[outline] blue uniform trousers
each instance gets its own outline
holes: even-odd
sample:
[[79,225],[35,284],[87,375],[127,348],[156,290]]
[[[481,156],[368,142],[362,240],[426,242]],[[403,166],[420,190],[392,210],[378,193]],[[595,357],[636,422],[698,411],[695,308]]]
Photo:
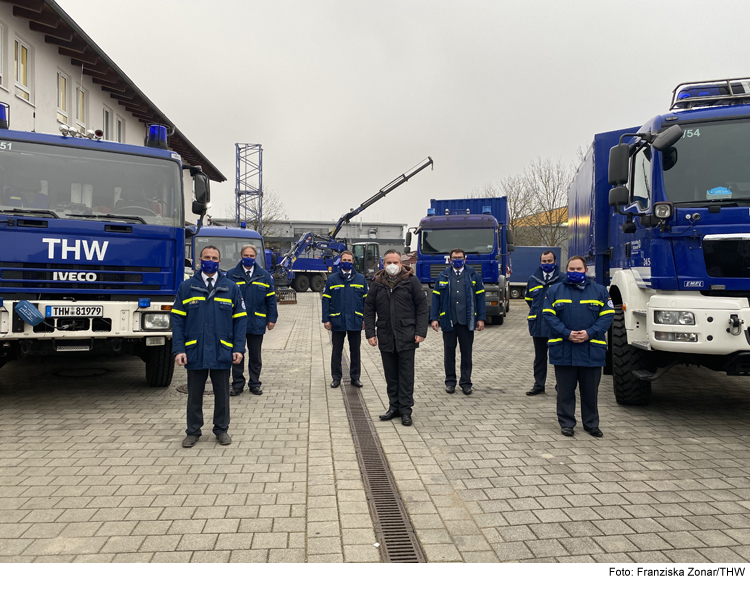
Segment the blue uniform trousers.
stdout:
[[456,351],[457,345],[460,346],[461,357],[460,368],[460,379],[457,384],[462,388],[470,388],[472,385],[471,379],[472,367],[472,354],[474,334],[465,324],[454,324],[452,330],[442,332],[444,343],[444,356],[445,380],[446,386],[455,387],[457,382],[456,369]]
[[534,389],[540,390],[544,390],[546,382],[548,362],[548,337],[532,337],[535,351],[535,356],[533,365],[534,381]]
[[[248,366],[248,374],[247,383],[248,387],[260,387],[262,384],[260,380],[260,375],[262,368],[262,360],[261,351],[264,334],[246,334],[246,355]],[[232,390],[243,390],[246,382],[244,375],[244,368],[245,358],[241,363],[232,365]]]
[[202,427],[204,423],[203,412],[203,400],[206,381],[210,373],[214,397],[213,433],[217,435],[228,431],[230,419],[229,404],[229,389],[230,369],[200,369],[198,370],[187,370],[188,393],[187,408],[187,425],[186,434],[200,436]]
[[566,366],[556,365],[555,370],[557,385],[557,410],[558,420],[561,428],[573,428],[576,424],[575,414],[576,400],[575,393],[577,384],[580,392],[582,422],[586,430],[590,430],[599,426],[599,417],[597,405],[598,391],[602,371],[601,367]]
[[355,331],[332,331],[331,336],[332,345],[331,366],[331,373],[332,379],[340,381],[342,378],[342,356],[345,338],[348,338],[349,343],[350,371],[350,380],[359,380],[361,375],[361,361],[360,357],[361,339],[361,330]]

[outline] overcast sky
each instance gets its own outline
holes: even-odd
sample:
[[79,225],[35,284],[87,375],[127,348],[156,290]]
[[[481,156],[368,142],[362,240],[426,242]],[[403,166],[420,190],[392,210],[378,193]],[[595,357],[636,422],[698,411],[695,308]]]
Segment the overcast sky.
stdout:
[[264,150],[264,185],[282,198],[289,219],[335,219],[376,193],[378,189],[429,155],[435,160],[434,171],[425,170],[365,212],[362,219],[414,224],[426,213],[430,198],[459,198],[484,185],[518,173],[536,156],[573,162],[577,146],[587,146],[595,133],[645,123],[649,118],[668,109],[673,87],[684,81],[750,74],[745,26],[750,17],[750,3],[737,1],[579,0],[390,0],[368,1],[344,0],[57,0],[61,5],[229,180],[212,186],[215,216],[233,203],[235,143],[261,143]]

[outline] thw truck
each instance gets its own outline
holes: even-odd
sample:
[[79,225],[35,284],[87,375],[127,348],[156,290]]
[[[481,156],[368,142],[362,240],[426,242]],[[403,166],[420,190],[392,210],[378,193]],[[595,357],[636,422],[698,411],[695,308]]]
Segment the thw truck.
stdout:
[[[169,386],[175,368],[171,348],[171,308],[183,274],[185,236],[182,161],[178,154],[167,149],[167,128],[152,125],[145,147],[65,135],[51,135],[8,130],[7,109],[0,106],[0,299],[0,366],[15,358],[71,352],[138,355],[145,361],[147,383],[152,386]],[[203,215],[209,198],[207,176],[193,168],[196,199],[192,212]]]
[[465,251],[467,264],[473,267],[481,275],[486,291],[487,320],[499,325],[503,324],[509,305],[508,285],[506,278],[509,267],[509,255],[514,249],[512,232],[507,225],[507,197],[496,198],[432,200],[426,217],[422,218],[418,227],[407,233],[406,242],[408,253],[413,234],[418,238],[415,271],[427,294],[428,306],[431,302],[433,289],[436,278],[449,265],[450,253],[453,248],[461,248]]
[[669,111],[637,127],[597,134],[569,190],[569,256],[581,254],[589,261],[589,272],[599,284],[608,286],[616,311],[609,337],[608,368],[612,375],[617,403],[643,405],[650,401],[651,383],[677,364],[698,364],[731,375],[750,375],[750,165],[750,79],[730,79],[681,84],[675,89]]
[[546,251],[552,251],[562,272],[564,263],[561,259],[561,247],[537,246],[517,246],[515,249],[511,258],[511,271],[509,285],[509,294],[511,299],[516,299],[523,298],[529,279],[539,267],[542,254]]

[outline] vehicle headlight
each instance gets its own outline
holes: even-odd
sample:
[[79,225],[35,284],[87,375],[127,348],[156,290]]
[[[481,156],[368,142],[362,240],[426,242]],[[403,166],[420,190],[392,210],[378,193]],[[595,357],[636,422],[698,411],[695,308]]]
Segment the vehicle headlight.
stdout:
[[142,328],[145,330],[171,330],[171,318],[169,313],[146,313],[142,315]]
[[654,207],[654,216],[661,220],[667,219],[671,217],[673,213],[673,204],[670,202],[663,202],[657,203]]
[[695,325],[695,318],[693,312],[681,311],[663,311],[659,310],[654,312],[654,321],[656,324],[675,325]]

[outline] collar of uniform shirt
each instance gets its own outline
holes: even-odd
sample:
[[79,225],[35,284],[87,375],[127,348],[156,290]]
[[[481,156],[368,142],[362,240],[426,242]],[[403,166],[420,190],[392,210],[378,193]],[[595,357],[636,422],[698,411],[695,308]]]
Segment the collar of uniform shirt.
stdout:
[[461,275],[463,271],[463,267],[462,269],[457,269],[459,270],[454,269],[454,271],[457,277]]
[[252,276],[253,275],[254,267],[252,267],[248,268],[243,266],[243,268],[245,272],[248,276]]
[[215,285],[217,279],[217,275],[216,272],[213,276],[209,276],[202,272],[201,275],[205,285],[209,284],[207,283],[210,278],[214,284]]

